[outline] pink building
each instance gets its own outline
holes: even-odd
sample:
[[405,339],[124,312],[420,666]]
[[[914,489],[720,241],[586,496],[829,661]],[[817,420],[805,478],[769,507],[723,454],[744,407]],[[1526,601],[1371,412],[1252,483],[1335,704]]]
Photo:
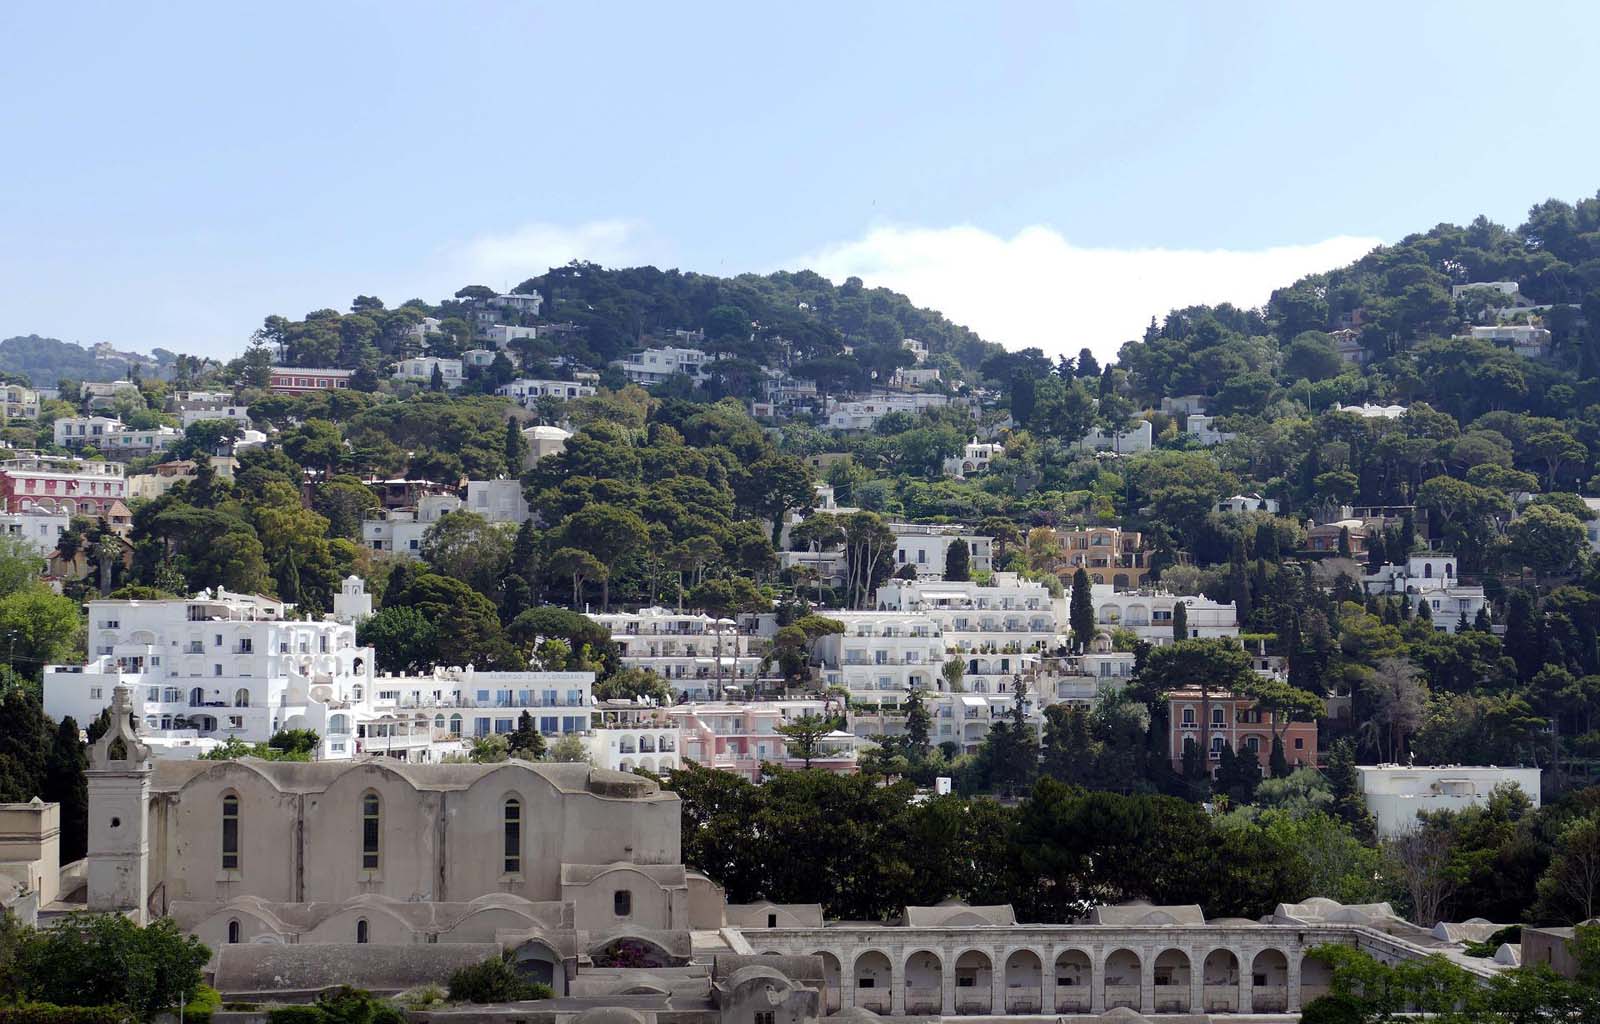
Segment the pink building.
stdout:
[[[668,714],[680,728],[682,760],[741,774],[752,781],[758,781],[763,762],[795,770],[805,767],[804,761],[790,752],[790,740],[777,730],[779,726],[808,714],[824,717],[825,707],[823,700],[784,700],[765,702],[721,702],[686,704],[670,708]],[[857,770],[856,749],[861,740],[849,733],[835,730],[821,739],[822,750],[812,758],[810,767],[840,773],[853,773]]]
[[269,389],[274,392],[293,394],[332,389],[347,389],[354,371],[340,369],[320,368],[272,367]]

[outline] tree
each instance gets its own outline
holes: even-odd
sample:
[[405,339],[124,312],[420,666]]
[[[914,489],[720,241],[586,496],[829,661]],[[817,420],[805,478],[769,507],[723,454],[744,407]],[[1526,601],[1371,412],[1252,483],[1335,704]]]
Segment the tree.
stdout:
[[906,724],[906,744],[908,752],[915,762],[925,759],[930,748],[929,742],[932,728],[932,720],[922,696],[922,688],[913,686],[903,706]]
[[1372,673],[1361,681],[1361,689],[1371,709],[1370,718],[1362,725],[1363,735],[1374,747],[1380,761],[1392,763],[1399,760],[1408,740],[1421,723],[1427,691],[1418,671],[1409,661],[1396,657],[1381,658]]
[[1069,609],[1069,622],[1073,645],[1080,651],[1087,651],[1094,637],[1096,619],[1089,577],[1085,568],[1080,567],[1074,572]]
[[1439,920],[1443,908],[1457,885],[1456,876],[1448,870],[1454,847],[1449,831],[1439,824],[1423,823],[1384,842],[1384,850],[1392,875],[1403,887],[1408,897],[1413,922],[1430,929]]
[[417,674],[432,667],[432,653],[437,640],[436,626],[419,609],[408,607],[387,607],[358,624],[358,644],[374,647],[378,671],[405,674]]
[[970,579],[970,548],[964,540],[957,538],[946,547],[944,580],[949,581],[966,581]]
[[597,700],[623,700],[638,701],[648,699],[661,706],[670,705],[674,699],[674,691],[668,681],[650,670],[629,667],[621,670],[597,683],[594,688],[594,695]]
[[1564,572],[1575,563],[1586,544],[1586,534],[1583,524],[1577,518],[1550,505],[1532,504],[1509,524],[1506,530],[1508,552],[1515,567],[1526,566],[1542,573]]
[[1249,655],[1232,639],[1218,638],[1184,640],[1150,650],[1138,675],[1139,689],[1148,701],[1159,701],[1163,694],[1194,686],[1200,690],[1202,703],[1200,748],[1202,752],[1210,750],[1211,695],[1217,691],[1229,692],[1246,690],[1255,677]]
[[609,571],[604,563],[588,552],[575,547],[558,548],[548,559],[547,566],[553,573],[570,578],[572,587],[572,604],[575,609],[582,606],[582,585],[585,580],[609,579]]
[[1578,923],[1592,920],[1600,911],[1600,814],[1592,814],[1573,821],[1561,832],[1554,857],[1538,884],[1539,906],[1542,915],[1569,923]]
[[538,760],[544,756],[546,749],[545,739],[537,727],[532,715],[525,708],[519,715],[516,728],[507,738],[508,752],[511,757],[527,760]]
[[776,727],[776,731],[786,738],[786,754],[791,759],[800,758],[804,768],[810,769],[812,760],[822,753],[821,739],[832,730],[832,722],[814,714],[807,713]]
[[72,914],[27,939],[18,953],[18,976],[23,979],[23,997],[28,1000],[68,1006],[125,1006],[143,1020],[181,1004],[186,996],[196,992],[202,981],[201,970],[210,958],[210,951],[194,937],[182,935],[173,919],[164,917],[142,928],[124,916],[113,914]]
[[589,761],[588,751],[582,739],[577,734],[569,733],[563,735],[554,743],[549,746],[547,757],[548,761],[559,763],[580,763]]
[[516,418],[507,418],[503,445],[507,476],[514,477],[520,472],[529,449],[527,440],[522,431],[521,423]]
[[1186,602],[1180,600],[1174,602],[1172,614],[1172,634],[1174,642],[1189,639],[1187,621]]
[[78,657],[82,649],[83,626],[77,603],[70,599],[53,593],[42,585],[25,588],[0,598],[0,637],[7,638],[8,663],[23,675],[35,680],[41,679],[44,664],[68,661]]
[[774,453],[751,464],[745,474],[737,479],[736,493],[740,496],[741,503],[771,523],[771,543],[775,549],[790,511],[808,512],[816,498],[814,483],[808,466],[797,456]]
[[861,511],[844,517],[843,525],[847,572],[846,588],[850,596],[850,606],[854,608],[866,607],[871,595],[882,581],[888,578],[893,568],[893,555],[897,542],[895,534],[876,513]]
[[462,509],[447,513],[427,529],[422,538],[420,552],[422,558],[435,572],[464,581],[475,590],[492,598],[498,595],[498,583],[510,558],[515,536],[505,525],[490,522],[476,513]]
[[598,576],[602,586],[602,608],[609,610],[609,576],[616,571],[621,560],[635,552],[646,542],[648,531],[643,520],[633,511],[606,503],[598,503],[586,507],[568,517],[561,525],[560,531],[566,545],[588,553],[609,571]]
[[41,798],[60,805],[60,863],[67,864],[82,859],[86,853],[88,821],[87,759],[78,724],[74,718],[67,716],[62,719],[53,736],[44,764]]

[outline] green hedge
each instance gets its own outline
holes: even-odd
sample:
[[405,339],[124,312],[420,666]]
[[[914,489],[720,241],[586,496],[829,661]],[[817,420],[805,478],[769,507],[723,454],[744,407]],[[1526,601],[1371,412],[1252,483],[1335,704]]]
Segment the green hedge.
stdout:
[[320,1007],[313,1005],[291,1005],[274,1008],[268,1011],[268,1024],[326,1024],[328,1016]]
[[48,1003],[31,1003],[12,1007],[0,1007],[0,1024],[134,1024],[135,1017],[125,1008],[98,1006],[94,1007],[60,1006]]

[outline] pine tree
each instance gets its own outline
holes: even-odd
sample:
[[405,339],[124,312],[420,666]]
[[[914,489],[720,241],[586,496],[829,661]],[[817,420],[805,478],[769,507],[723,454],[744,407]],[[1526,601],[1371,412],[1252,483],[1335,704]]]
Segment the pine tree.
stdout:
[[500,587],[502,596],[501,617],[503,622],[510,623],[522,612],[534,606],[536,602],[534,585],[537,577],[537,556],[538,536],[530,519],[519,526],[510,556],[501,574]]
[[524,709],[519,716],[516,729],[508,736],[508,750],[511,756],[527,760],[537,760],[543,757],[546,751],[545,739],[538,729],[531,713]]
[[1172,617],[1172,634],[1175,642],[1184,640],[1188,638],[1186,603],[1181,599],[1174,602]]
[[946,548],[944,579],[953,582],[970,580],[970,548],[964,540],[957,538]]
[[1474,621],[1474,628],[1482,632],[1488,633],[1492,632],[1492,618],[1489,612],[1487,603],[1478,609]]
[[1425,599],[1419,598],[1417,605],[1417,619],[1423,621],[1431,621],[1432,617],[1430,602]]
[[1351,827],[1356,836],[1364,842],[1370,842],[1374,834],[1374,824],[1359,791],[1354,744],[1346,738],[1334,742],[1329,751],[1326,774],[1330,784],[1334,800],[1332,811],[1343,821]]
[[1074,574],[1069,609],[1069,621],[1073,645],[1081,651],[1086,651],[1093,639],[1095,628],[1095,615],[1089,577],[1084,567],[1079,567]]

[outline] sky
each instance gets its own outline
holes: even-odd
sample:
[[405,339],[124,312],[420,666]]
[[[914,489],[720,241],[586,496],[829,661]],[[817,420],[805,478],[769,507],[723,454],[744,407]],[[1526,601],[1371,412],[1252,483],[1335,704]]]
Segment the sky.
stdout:
[[1006,346],[1108,355],[1166,309],[1198,302],[1260,305],[1276,285],[1351,261],[1377,243],[1482,214],[1514,227],[1534,202],[1600,191],[1600,134],[1593,131],[1600,73],[1588,45],[1600,32],[1600,5],[1451,3],[900,3],[716,4],[335,2],[0,4],[0,338],[20,333],[231,357],[267,315],[346,307],[356,294],[436,300],[471,282],[505,288],[574,258],[729,274],[803,268],[891,287]]

